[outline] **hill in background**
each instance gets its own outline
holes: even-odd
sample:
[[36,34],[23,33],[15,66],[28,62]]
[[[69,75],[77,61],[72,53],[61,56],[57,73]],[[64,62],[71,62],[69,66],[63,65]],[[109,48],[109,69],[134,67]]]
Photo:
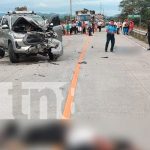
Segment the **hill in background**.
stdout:
[[6,14],[4,13],[0,13],[0,17],[1,17]]

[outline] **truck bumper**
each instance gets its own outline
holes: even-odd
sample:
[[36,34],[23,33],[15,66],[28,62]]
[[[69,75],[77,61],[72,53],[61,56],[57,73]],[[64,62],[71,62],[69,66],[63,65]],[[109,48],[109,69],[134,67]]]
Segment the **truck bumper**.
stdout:
[[[35,45],[37,46],[28,46],[23,43],[22,39],[16,39],[13,44],[13,48],[14,46],[15,53],[26,54],[33,54],[44,53],[46,48],[46,45],[45,47],[40,45],[40,44]],[[58,47],[56,48],[51,48],[52,55],[53,54],[59,56],[63,55],[63,49],[62,42],[61,42],[57,40],[56,40],[58,44]]]

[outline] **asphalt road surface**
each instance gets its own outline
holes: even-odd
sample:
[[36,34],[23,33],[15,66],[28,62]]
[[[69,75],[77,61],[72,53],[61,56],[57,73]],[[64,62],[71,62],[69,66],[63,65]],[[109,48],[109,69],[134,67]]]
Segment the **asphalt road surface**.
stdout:
[[[72,119],[75,121],[86,123],[93,126],[94,128],[98,128],[101,135],[106,136],[124,136],[136,140],[138,144],[148,149],[150,148],[149,144],[150,134],[150,56],[150,52],[146,50],[146,44],[138,41],[130,37],[126,37],[122,35],[116,35],[116,44],[114,53],[105,53],[104,50],[106,38],[106,34],[103,30],[101,33],[95,33],[95,35],[91,37],[83,35],[64,36],[64,55],[55,62],[49,62],[47,58],[42,56],[26,58],[22,58],[20,64],[10,64],[8,56],[0,60],[0,111],[0,119],[59,119]],[[42,89],[43,93],[37,93]],[[40,103],[39,97],[42,99]]]

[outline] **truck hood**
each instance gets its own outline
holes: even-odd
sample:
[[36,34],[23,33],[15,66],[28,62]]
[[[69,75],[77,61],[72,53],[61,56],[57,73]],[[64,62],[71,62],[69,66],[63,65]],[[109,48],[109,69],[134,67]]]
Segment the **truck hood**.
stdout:
[[13,29],[17,26],[23,23],[23,22],[27,22],[28,23],[35,28],[40,29],[43,31],[47,30],[47,27],[45,26],[40,25],[40,24],[30,17],[24,16],[22,16],[20,17],[16,20],[12,26],[12,30]]

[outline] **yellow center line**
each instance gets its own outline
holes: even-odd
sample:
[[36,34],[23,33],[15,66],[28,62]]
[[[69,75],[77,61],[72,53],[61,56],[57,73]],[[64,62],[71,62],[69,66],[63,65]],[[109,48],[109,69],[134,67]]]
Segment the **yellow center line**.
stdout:
[[63,114],[63,118],[61,119],[70,119],[71,115],[72,107],[74,100],[76,90],[79,76],[81,64],[78,63],[81,62],[82,62],[86,54],[88,48],[91,41],[91,38],[89,36],[85,36],[87,37],[83,45],[83,47],[77,63],[74,70],[73,78],[70,85],[68,92],[65,106]]

